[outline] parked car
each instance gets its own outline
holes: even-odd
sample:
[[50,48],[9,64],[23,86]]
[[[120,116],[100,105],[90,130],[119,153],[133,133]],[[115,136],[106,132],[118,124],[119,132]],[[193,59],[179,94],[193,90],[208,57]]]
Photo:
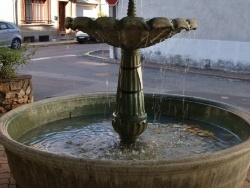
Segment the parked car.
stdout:
[[76,41],[80,44],[81,44],[86,41],[90,39],[88,38],[90,38],[88,34],[81,31],[77,31],[79,32],[76,32],[75,37]]
[[99,41],[92,37],[88,35],[88,34],[81,31],[77,31],[75,35],[75,37],[76,41],[80,44],[83,44],[85,42],[92,42],[96,43],[99,42]]
[[6,45],[14,49],[18,49],[22,46],[21,45],[22,38],[20,34],[20,30],[17,26],[12,23],[8,22],[0,21],[0,44]]

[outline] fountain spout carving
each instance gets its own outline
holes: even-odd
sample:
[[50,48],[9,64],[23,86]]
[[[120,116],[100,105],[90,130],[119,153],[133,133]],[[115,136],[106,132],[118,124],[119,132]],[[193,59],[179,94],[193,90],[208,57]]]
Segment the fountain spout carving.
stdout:
[[97,39],[116,47],[120,47],[122,52],[116,99],[116,106],[115,111],[113,114],[112,124],[115,131],[119,134],[121,141],[128,142],[133,142],[138,139],[139,135],[147,128],[147,115],[145,111],[141,65],[139,49],[151,46],[173,36],[183,30],[195,30],[197,26],[195,19],[184,19],[180,18],[169,20],[171,19],[160,17],[151,19],[147,21],[140,17],[136,17],[136,13],[135,0],[129,0],[128,7],[127,16],[119,20],[109,17],[102,17],[95,20],[85,17],[78,17],[74,19],[70,18],[66,18],[66,28],[77,29],[85,32]]

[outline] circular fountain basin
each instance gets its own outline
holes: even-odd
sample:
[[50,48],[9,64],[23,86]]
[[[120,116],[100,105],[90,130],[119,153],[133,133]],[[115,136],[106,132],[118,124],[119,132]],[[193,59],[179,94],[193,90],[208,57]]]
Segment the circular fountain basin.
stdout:
[[243,142],[230,148],[211,153],[200,154],[197,156],[163,160],[111,160],[89,159],[73,156],[69,156],[51,153],[33,148],[16,141],[29,131],[52,121],[73,117],[105,114],[112,114],[115,103],[115,94],[90,94],[61,97],[48,99],[23,106],[9,112],[1,117],[0,140],[6,151],[10,168],[18,187],[23,188],[47,188],[114,187],[182,187],[189,188],[193,187],[200,188],[236,188],[241,187],[248,171],[250,160],[250,114],[235,107],[213,101],[192,97],[172,95],[161,95],[145,94],[145,101],[146,112],[153,115],[155,108],[155,104],[160,105],[161,112],[161,116],[168,116],[175,119],[188,119],[192,120],[220,126],[237,135]]

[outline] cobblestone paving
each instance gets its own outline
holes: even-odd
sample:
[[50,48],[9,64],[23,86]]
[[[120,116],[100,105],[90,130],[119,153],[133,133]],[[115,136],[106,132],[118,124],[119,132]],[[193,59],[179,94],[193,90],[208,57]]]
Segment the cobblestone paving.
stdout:
[[[0,188],[16,188],[15,180],[13,178],[10,172],[7,159],[3,146],[0,145]],[[244,182],[243,187],[244,188],[250,188],[250,169],[248,173],[248,174]]]
[[8,164],[7,158],[5,153],[4,148],[1,144],[0,146],[0,188],[16,188],[15,181],[12,176],[10,172],[10,170]]

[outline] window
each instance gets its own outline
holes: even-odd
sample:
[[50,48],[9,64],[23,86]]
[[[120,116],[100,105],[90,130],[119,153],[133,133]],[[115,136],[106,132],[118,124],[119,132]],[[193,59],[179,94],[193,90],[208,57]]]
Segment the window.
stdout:
[[14,29],[14,27],[7,23],[4,23],[0,22],[0,30],[10,29]]
[[36,23],[43,23],[47,24],[51,22],[50,18],[49,1],[50,0],[23,0],[24,11],[22,16],[23,18],[23,20],[22,21],[27,24]]
[[8,29],[6,24],[4,23],[0,23],[0,30],[3,30]]

